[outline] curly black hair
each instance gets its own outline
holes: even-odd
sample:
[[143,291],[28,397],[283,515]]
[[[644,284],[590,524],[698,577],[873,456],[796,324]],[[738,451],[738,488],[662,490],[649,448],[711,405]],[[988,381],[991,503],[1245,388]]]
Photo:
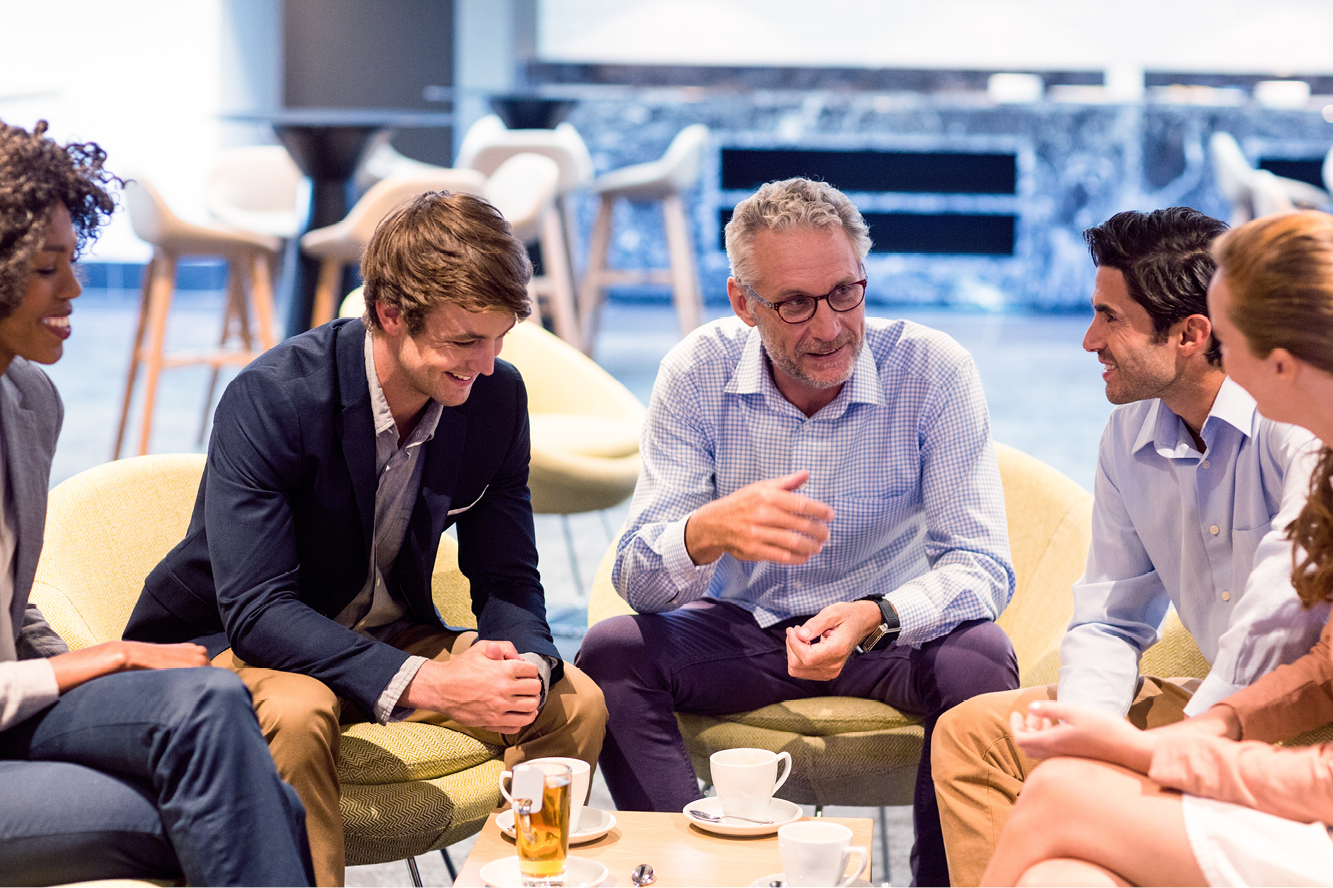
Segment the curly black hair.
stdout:
[[24,295],[34,253],[39,249],[47,221],[58,202],[64,204],[71,215],[80,254],[108,220],[116,205],[108,187],[124,183],[102,167],[107,154],[97,143],[72,143],[62,147],[44,135],[49,124],[38,120],[31,133],[0,121],[0,318],[9,317]]

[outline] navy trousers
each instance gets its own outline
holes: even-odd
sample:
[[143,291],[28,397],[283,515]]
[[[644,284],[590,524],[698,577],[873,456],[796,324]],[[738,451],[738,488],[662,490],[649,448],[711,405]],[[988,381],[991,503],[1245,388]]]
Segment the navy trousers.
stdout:
[[663,614],[612,617],[594,625],[586,635],[575,664],[598,683],[605,696],[609,718],[600,764],[618,809],[678,812],[700,796],[697,778],[673,714],[675,710],[715,715],[746,711],[786,700],[829,695],[874,699],[924,719],[925,743],[917,774],[914,799],[915,842],[911,856],[915,885],[949,885],[948,872],[930,763],[930,742],[935,722],[944,711],[975,695],[1018,687],[1017,661],[1007,635],[991,621],[965,622],[948,634],[916,649],[897,645],[864,654],[853,654],[839,676],[831,681],[799,680],[788,675],[784,631],[808,618],[796,618],[762,629],[747,610],[730,603],[705,598]]
[[107,878],[180,878],[194,885],[311,885],[313,881],[302,806],[294,791],[279,778],[254,714],[249,693],[238,677],[227,670],[205,667],[119,673],[95,679],[64,694],[53,706],[0,735],[0,885],[39,885]]

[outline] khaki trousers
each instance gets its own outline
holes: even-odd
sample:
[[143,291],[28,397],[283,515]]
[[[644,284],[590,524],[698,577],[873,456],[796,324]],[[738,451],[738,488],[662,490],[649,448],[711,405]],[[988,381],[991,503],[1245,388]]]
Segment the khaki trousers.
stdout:
[[[251,666],[238,659],[229,648],[214,659],[212,664],[235,671],[251,691],[258,720],[281,777],[293,786],[305,806],[307,827],[317,886],[338,886],[344,883],[345,857],[337,771],[341,719],[344,724],[364,719],[353,705],[345,705],[328,686],[310,676]],[[515,734],[502,735],[459,724],[438,713],[418,709],[407,720],[438,724],[504,749],[504,761],[507,768],[533,757],[562,756],[578,758],[596,766],[605,730],[606,711],[600,689],[572,664],[565,664],[564,678],[549,689],[546,702],[534,721]],[[402,651],[443,662],[466,650],[477,640],[476,632],[455,633],[414,626],[390,641]]]
[[[1025,713],[1032,700],[1056,700],[1056,684],[980,695],[960,704],[939,718],[933,737],[932,766],[951,883],[955,886],[978,886],[1029,772],[1038,763],[1019,751],[1010,732],[1009,714],[1016,711]],[[1184,720],[1184,708],[1199,683],[1199,679],[1162,679],[1145,676],[1127,717],[1139,729],[1154,728]]]

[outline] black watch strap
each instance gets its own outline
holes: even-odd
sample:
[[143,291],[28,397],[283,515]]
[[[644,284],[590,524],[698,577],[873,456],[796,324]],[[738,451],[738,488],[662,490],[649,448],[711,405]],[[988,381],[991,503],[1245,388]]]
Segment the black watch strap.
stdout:
[[868,596],[859,600],[875,602],[880,609],[881,615],[881,622],[862,641],[857,648],[862,653],[873,650],[896,640],[901,631],[901,624],[897,613],[892,604],[884,596]]

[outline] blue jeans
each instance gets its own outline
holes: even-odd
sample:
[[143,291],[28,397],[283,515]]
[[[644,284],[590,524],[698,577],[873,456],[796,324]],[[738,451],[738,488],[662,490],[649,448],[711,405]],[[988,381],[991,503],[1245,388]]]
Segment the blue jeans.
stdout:
[[101,677],[71,690],[49,708],[0,735],[0,884],[35,885],[119,877],[184,878],[195,885],[309,885],[313,881],[302,807],[295,793],[278,776],[253,712],[249,692],[235,675],[225,670],[204,667],[120,673]]
[[1008,637],[992,621],[966,621],[947,634],[916,649],[896,645],[864,654],[853,654],[840,675],[832,681],[799,680],[788,675],[784,630],[805,621],[803,616],[762,629],[747,610],[730,603],[704,598],[667,613],[613,617],[591,627],[574,662],[602,688],[610,717],[599,763],[616,805],[623,810],[679,811],[700,796],[696,775],[673,714],[675,710],[716,715],[745,711],[787,700],[828,695],[874,699],[922,718],[925,736],[914,793],[915,844],[910,855],[915,885],[949,885],[949,880],[930,762],[931,733],[939,715],[973,695],[1018,687],[1017,661]]

